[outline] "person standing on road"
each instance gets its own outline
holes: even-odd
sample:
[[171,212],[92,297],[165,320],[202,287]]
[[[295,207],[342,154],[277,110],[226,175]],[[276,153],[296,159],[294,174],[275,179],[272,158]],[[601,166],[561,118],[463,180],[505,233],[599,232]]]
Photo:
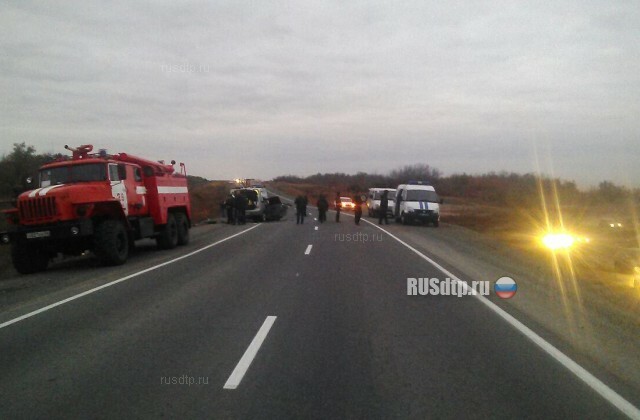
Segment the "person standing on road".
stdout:
[[305,196],[300,195],[295,199],[294,203],[296,207],[296,224],[303,224],[306,213],[307,200]]
[[232,192],[227,198],[224,203],[225,209],[226,209],[227,219],[227,224],[234,224],[234,218],[235,198]]
[[320,223],[324,223],[326,220],[326,212],[328,211],[329,205],[329,204],[327,200],[324,195],[320,195],[317,202],[318,212],[318,218],[320,222]]
[[358,226],[362,215],[362,200],[360,196],[356,196],[355,198],[354,196],[355,210],[355,224]]
[[245,195],[241,195],[240,198],[240,213],[241,223],[244,225],[246,222],[246,210],[248,206],[248,199]]
[[388,210],[388,195],[389,191],[385,190],[382,195],[380,200],[379,211],[379,225],[382,225],[382,220],[384,219],[385,224],[388,224],[387,214]]
[[236,224],[246,224],[246,209],[248,202],[247,198],[241,193],[237,193],[234,204],[235,204],[236,216]]
[[337,192],[335,201],[334,206],[335,204],[336,218],[336,222],[339,223],[340,221],[341,203],[340,196],[340,192]]

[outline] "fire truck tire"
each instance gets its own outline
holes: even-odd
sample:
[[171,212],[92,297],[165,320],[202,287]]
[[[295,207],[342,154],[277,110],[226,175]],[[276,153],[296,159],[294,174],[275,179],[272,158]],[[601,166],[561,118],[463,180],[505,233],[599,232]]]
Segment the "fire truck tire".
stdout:
[[189,234],[189,223],[187,218],[184,213],[175,213],[175,217],[177,225],[177,245],[188,245],[190,237]]
[[14,244],[12,247],[12,261],[15,268],[20,274],[30,274],[46,270],[49,262],[49,256],[45,251],[38,247],[25,244]]
[[122,222],[115,220],[106,220],[97,225],[94,235],[94,252],[104,265],[121,265],[125,263],[129,254],[129,236]]
[[175,218],[173,214],[169,212],[167,219],[167,223],[160,233],[157,239],[157,244],[159,248],[164,249],[172,249],[176,247],[178,243],[178,226]]

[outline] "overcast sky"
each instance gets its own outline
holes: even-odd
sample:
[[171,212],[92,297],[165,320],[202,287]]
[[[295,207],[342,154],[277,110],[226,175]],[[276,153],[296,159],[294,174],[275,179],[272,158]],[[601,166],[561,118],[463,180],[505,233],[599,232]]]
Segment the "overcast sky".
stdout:
[[533,172],[538,168],[586,186],[605,180],[640,187],[640,4],[636,1],[483,2],[479,1],[308,1],[286,2],[253,1],[77,2],[19,0],[0,4],[0,152],[7,153],[15,141],[34,145],[39,152],[60,152],[64,144],[90,144],[149,158],[184,161],[190,173],[217,180],[239,177],[269,178],[284,174],[308,175],[319,172],[387,172],[404,164],[427,163],[446,174],[497,171]]

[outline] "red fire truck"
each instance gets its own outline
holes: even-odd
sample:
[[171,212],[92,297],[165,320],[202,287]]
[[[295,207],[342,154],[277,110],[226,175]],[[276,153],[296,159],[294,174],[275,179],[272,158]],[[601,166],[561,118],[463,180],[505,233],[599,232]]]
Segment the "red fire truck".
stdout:
[[45,270],[51,258],[59,254],[78,255],[90,249],[105,265],[121,265],[127,260],[133,241],[143,238],[155,238],[160,248],[167,249],[188,243],[191,223],[191,207],[185,167],[181,162],[179,172],[175,171],[174,166],[141,158],[123,153],[108,155],[104,149],[95,155],[92,145],[84,145],[77,148],[64,147],[72,152],[72,157],[62,158],[39,168],[38,188],[22,193],[17,199],[17,208],[5,211],[11,228],[1,240],[12,244],[12,261],[17,271],[24,274]]

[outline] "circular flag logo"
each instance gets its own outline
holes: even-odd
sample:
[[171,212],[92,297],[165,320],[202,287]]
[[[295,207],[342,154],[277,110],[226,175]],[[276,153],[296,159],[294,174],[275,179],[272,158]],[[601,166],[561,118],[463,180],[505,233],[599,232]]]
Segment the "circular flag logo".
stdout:
[[494,290],[498,297],[504,299],[508,299],[512,297],[516,294],[517,288],[517,284],[512,278],[508,277],[502,277],[496,281],[494,286]]

